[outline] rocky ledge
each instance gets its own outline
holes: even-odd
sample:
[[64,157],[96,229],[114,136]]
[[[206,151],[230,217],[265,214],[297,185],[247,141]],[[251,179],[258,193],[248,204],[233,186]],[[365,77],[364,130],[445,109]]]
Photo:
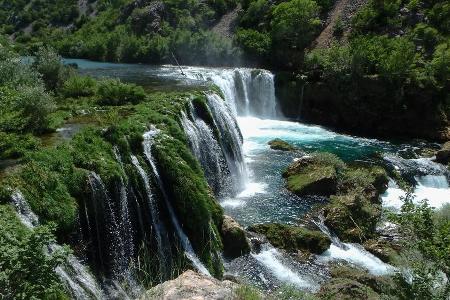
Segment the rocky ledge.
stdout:
[[199,274],[193,271],[188,270],[175,279],[160,284],[147,291],[139,300],[185,300],[189,299],[202,300],[214,300],[233,299],[234,291],[238,288],[238,284],[230,281],[220,281],[214,278]]

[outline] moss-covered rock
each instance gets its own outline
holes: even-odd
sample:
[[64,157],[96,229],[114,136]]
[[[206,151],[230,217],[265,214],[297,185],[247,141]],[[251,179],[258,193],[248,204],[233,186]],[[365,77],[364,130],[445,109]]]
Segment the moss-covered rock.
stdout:
[[278,139],[274,139],[268,142],[269,147],[274,150],[287,151],[292,151],[296,149],[294,146],[283,140],[276,138]]
[[317,254],[320,254],[327,250],[330,246],[331,242],[328,236],[319,231],[311,230],[305,228],[275,223],[270,223],[266,224],[261,224],[253,225],[248,228],[249,230],[266,236],[266,237],[273,246],[284,249],[291,252],[295,252],[299,250]]
[[316,157],[308,157],[310,156],[297,159],[283,174],[286,179],[286,183],[288,190],[300,196],[307,195],[319,195],[328,196],[337,192],[337,171],[334,166],[325,164],[316,159]]
[[352,300],[356,299],[367,300],[376,300],[380,299],[380,295],[371,288],[362,284],[357,281],[349,279],[344,278],[340,278],[334,279],[333,277],[329,282],[322,286],[318,294],[320,299],[329,299]]
[[374,276],[363,270],[344,265],[332,265],[330,272],[332,279],[324,285],[322,287],[318,294],[321,299],[394,299],[407,299],[402,296],[401,292],[397,287],[396,283],[392,277],[386,276]]
[[436,161],[443,164],[447,164],[450,163],[450,141],[447,141],[442,147],[436,154]]
[[377,239],[370,239],[372,240],[367,240],[363,245],[366,250],[376,256],[384,262],[389,263],[393,261],[398,254],[398,247],[395,245],[385,240]]
[[221,232],[224,248],[224,252],[227,257],[234,258],[241,256],[250,252],[250,246],[245,234],[244,230],[235,220],[228,216],[224,216],[223,223],[222,222]]
[[325,219],[325,224],[335,232],[339,237],[345,241],[360,242],[372,237],[375,231],[377,222],[381,214],[381,205],[372,203],[362,192],[355,191],[346,195],[334,196],[330,197],[330,203],[324,207],[323,211]]

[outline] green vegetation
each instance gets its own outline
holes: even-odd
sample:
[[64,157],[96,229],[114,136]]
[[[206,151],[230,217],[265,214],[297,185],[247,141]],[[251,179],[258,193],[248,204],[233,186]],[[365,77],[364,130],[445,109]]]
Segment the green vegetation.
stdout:
[[[142,151],[142,136],[150,123],[162,130],[152,151],[166,186],[171,187],[168,192],[177,215],[196,252],[212,274],[220,277],[223,271],[220,259],[216,254],[222,249],[219,231],[222,221],[222,210],[212,195],[200,166],[191,153],[183,130],[178,122],[180,114],[188,108],[192,100],[195,106],[205,102],[204,92],[194,90],[182,93],[145,93],[142,87],[112,79],[95,80],[89,77],[76,75],[73,70],[61,64],[60,57],[50,48],[40,48],[32,64],[25,64],[7,47],[1,48],[0,73],[1,106],[0,129],[0,141],[1,159],[18,158],[18,167],[0,179],[1,202],[0,209],[6,207],[9,214],[15,215],[7,204],[12,190],[17,189],[21,191],[32,209],[38,216],[42,226],[28,231],[17,225],[17,218],[1,218],[8,233],[2,246],[17,250],[18,257],[13,257],[10,251],[0,258],[1,269],[6,271],[0,278],[2,290],[16,298],[27,298],[31,295],[40,298],[64,298],[64,290],[52,269],[64,259],[62,253],[56,252],[49,256],[44,255],[43,248],[57,239],[59,243],[72,242],[70,237],[77,229],[80,206],[92,201],[87,179],[91,171],[95,172],[101,177],[107,188],[117,187],[121,181],[134,183],[137,190],[141,187],[130,158],[132,153],[145,163]],[[80,118],[88,124],[71,138],[57,143],[47,142],[46,135],[66,121],[75,122]],[[148,265],[137,270],[143,281],[154,283],[153,278],[158,278],[158,263],[152,260]],[[124,169],[118,162],[112,150],[117,145],[123,157]],[[185,258],[176,257],[176,264],[180,269],[188,266]],[[21,265],[23,259],[32,259],[36,262],[26,261],[26,266]],[[41,264],[42,269],[35,270]]]
[[281,248],[294,253],[300,250],[311,253],[320,254],[326,251],[330,246],[331,242],[329,238],[322,232],[299,227],[274,223],[269,223],[265,224],[259,224],[250,226],[248,230],[265,235],[271,244],[277,248]]
[[67,249],[63,248],[55,251],[50,254],[43,252],[49,244],[55,242],[53,234],[53,227],[49,226],[40,226],[33,230],[30,230],[24,227],[17,217],[14,209],[8,204],[0,204],[0,296],[5,299],[68,299],[60,282],[54,270],[55,267],[62,263],[67,253]]
[[450,246],[449,236],[450,230],[449,206],[444,206],[440,211],[433,211],[426,202],[417,205],[413,204],[413,197],[409,194],[405,199],[400,214],[396,215],[392,215],[392,221],[400,225],[400,231],[403,237],[402,242],[402,251],[400,261],[402,267],[411,269],[413,277],[411,285],[407,285],[406,288],[410,298],[417,299],[447,299],[450,295],[450,288],[448,284],[442,281],[441,271],[449,278],[450,272],[450,260],[448,253]]
[[388,180],[386,172],[382,168],[376,167],[357,167],[349,166],[333,154],[327,153],[314,153],[294,162],[283,174],[287,182],[287,187],[290,191],[299,195],[317,195],[330,196],[330,203],[323,208],[323,212],[325,219],[325,224],[331,228],[339,237],[345,241],[362,242],[374,236],[376,225],[381,215],[381,206],[379,195],[386,190]]
[[271,149],[275,150],[288,151],[292,151],[296,149],[296,148],[287,142],[283,140],[279,139],[275,139],[268,142],[268,143]]

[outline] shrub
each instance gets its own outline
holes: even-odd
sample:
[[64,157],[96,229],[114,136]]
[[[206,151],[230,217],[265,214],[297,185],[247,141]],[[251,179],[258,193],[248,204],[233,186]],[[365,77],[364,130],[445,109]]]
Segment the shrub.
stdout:
[[70,77],[67,81],[65,81],[61,89],[61,93],[66,97],[76,98],[83,97],[94,96],[96,93],[97,85],[96,80],[88,76],[75,75]]
[[143,101],[145,99],[146,95],[142,87],[138,86],[134,84],[129,84],[123,83],[118,80],[112,79],[107,79],[100,82],[98,87],[99,101],[100,105],[123,105],[131,103],[132,104],[136,104]]
[[49,115],[55,108],[55,104],[52,97],[44,90],[43,86],[36,85],[38,86],[22,86],[18,88],[18,91],[6,87],[0,88],[0,95],[2,99],[0,103],[0,130],[11,132],[42,132],[48,129],[49,121]]
[[294,47],[298,49],[304,49],[312,40],[320,26],[320,21],[318,17],[319,11],[319,7],[315,1],[309,0],[290,0],[292,1],[279,3],[273,10],[273,18],[271,23],[272,27],[272,36],[275,41],[280,41],[286,44],[290,47]]
[[259,57],[264,57],[269,54],[271,47],[271,39],[269,34],[264,32],[259,32],[255,30],[250,29],[244,30],[246,29],[242,29],[237,32],[236,38],[238,43],[247,53],[256,55]]
[[62,85],[64,81],[68,78],[69,74],[69,69],[65,67],[62,63],[61,57],[51,48],[40,47],[37,51],[33,67],[41,74],[47,88],[51,90],[54,90]]
[[55,242],[53,234],[54,228],[45,226],[38,227],[31,231],[25,229],[16,216],[13,208],[8,205],[0,205],[0,295],[6,299],[66,299],[63,287],[56,273],[54,272],[55,268],[63,262],[67,254],[67,250],[63,248],[50,254],[45,253],[48,245]]
[[28,135],[24,135],[8,134],[0,131],[0,159],[12,159],[19,158],[29,151],[37,150],[40,144],[40,140],[29,134]]

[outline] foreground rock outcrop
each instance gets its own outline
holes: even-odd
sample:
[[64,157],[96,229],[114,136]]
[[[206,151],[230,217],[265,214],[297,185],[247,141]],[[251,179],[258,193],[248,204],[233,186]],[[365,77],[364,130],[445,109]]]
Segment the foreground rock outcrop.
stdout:
[[234,290],[238,288],[238,284],[230,281],[220,281],[214,278],[199,274],[191,270],[188,270],[175,279],[160,284],[147,291],[139,300],[189,300],[193,299],[198,300],[216,300],[231,299],[233,298]]

